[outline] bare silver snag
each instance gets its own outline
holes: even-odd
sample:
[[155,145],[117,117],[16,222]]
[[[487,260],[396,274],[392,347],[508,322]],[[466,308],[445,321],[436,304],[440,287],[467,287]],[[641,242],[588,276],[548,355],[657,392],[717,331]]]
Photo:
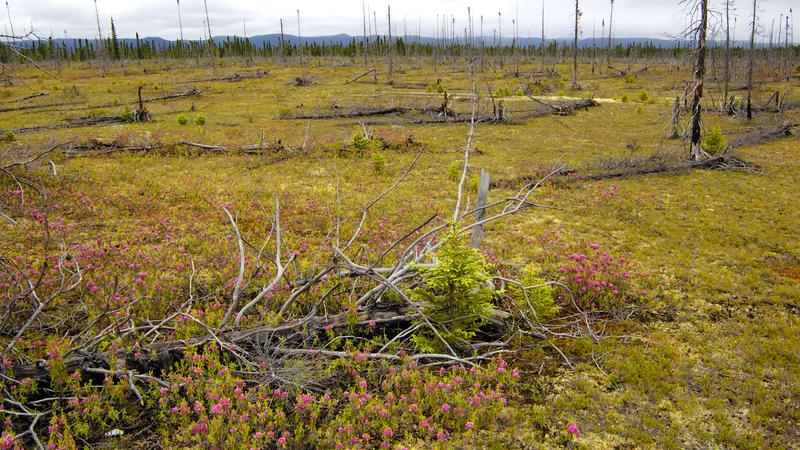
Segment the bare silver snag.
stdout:
[[748,120],[752,120],[752,106],[751,102],[752,98],[752,88],[755,54],[755,38],[757,14],[757,0],[753,0],[753,11],[750,44],[750,49],[747,91],[747,116]]
[[704,81],[706,69],[705,64],[707,45],[708,5],[708,0],[698,0],[696,6],[699,10],[700,18],[696,29],[697,35],[697,52],[694,73],[694,78],[695,84],[691,109],[692,113],[691,128],[691,138],[690,159],[697,161],[701,159],[703,152],[700,146],[701,134],[701,118]]

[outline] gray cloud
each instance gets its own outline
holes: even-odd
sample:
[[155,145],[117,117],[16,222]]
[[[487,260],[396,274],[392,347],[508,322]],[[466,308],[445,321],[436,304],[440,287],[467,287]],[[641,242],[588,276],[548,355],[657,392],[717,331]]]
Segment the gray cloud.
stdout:
[[[362,0],[300,0],[283,2],[256,0],[207,0],[213,35],[242,35],[245,22],[248,35],[278,33],[279,19],[283,17],[285,33],[297,34],[296,10],[300,8],[302,34],[307,36],[346,33],[359,36],[362,32]],[[93,38],[97,35],[93,0],[8,0],[17,34],[32,27],[43,35]],[[159,36],[175,40],[179,35],[177,0],[97,0],[103,36],[108,35],[112,16],[120,37],[132,37],[137,32],[142,36]],[[416,34],[419,26],[423,35],[433,35],[437,15],[455,18],[457,34],[462,36],[467,25],[467,3],[455,0],[415,0],[393,1],[369,1],[366,6],[377,15],[378,33],[385,34],[387,30],[386,5],[392,4],[393,28],[397,34]],[[615,6],[615,37],[659,37],[680,32],[687,22],[684,9],[677,0],[617,0]],[[519,17],[519,34],[523,37],[540,35],[541,1],[485,0],[472,3],[472,12],[477,33],[480,26],[480,16],[484,16],[484,34],[489,36],[501,26],[504,36],[511,36],[513,19]],[[574,4],[567,0],[545,0],[547,37],[565,37],[570,35],[574,13]],[[601,34],[603,20],[608,20],[609,0],[582,0],[582,36],[586,38]],[[181,9],[185,39],[198,39],[204,35],[203,24],[205,17],[202,0],[181,0]],[[773,21],[797,4],[797,0],[760,0],[760,26],[766,36]],[[746,36],[749,20],[749,6],[740,0],[737,12],[737,39]],[[723,0],[711,0],[719,8]],[[502,23],[498,25],[498,12],[502,13]],[[4,19],[4,27],[8,28],[8,20]]]

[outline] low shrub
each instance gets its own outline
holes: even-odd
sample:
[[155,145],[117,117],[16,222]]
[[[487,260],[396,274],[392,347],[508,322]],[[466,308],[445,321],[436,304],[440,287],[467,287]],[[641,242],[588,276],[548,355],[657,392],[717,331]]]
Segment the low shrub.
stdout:
[[195,118],[194,123],[199,126],[204,126],[207,122],[207,117],[203,114],[198,114]]
[[9,142],[17,140],[16,139],[16,134],[11,130],[6,130],[3,134],[3,138],[4,140]]
[[363,156],[369,153],[369,154],[383,150],[383,143],[379,140],[366,135],[366,134],[362,127],[356,127],[353,133],[347,143],[346,150],[359,156]]
[[[458,348],[464,347],[485,321],[494,293],[489,284],[490,278],[487,273],[488,265],[482,253],[468,245],[469,234],[457,232],[455,227],[446,237],[437,254],[437,264],[433,267],[421,270],[423,280],[420,286],[409,291],[408,295],[411,300],[425,305],[424,312],[437,329],[438,333],[451,347]],[[446,351],[444,344],[433,332],[425,322],[419,322],[420,330],[413,336],[413,342],[422,352],[441,353]]]
[[460,161],[454,161],[448,168],[448,178],[450,181],[458,183],[462,177],[463,171],[463,163]]
[[188,118],[184,115],[182,114],[178,116],[177,121],[179,125],[183,126],[187,124],[188,122]]
[[385,153],[378,151],[374,151],[371,156],[372,162],[372,167],[375,174],[382,174],[387,166],[387,159]]
[[249,384],[239,377],[234,367],[221,363],[219,349],[205,352],[188,354],[170,377],[171,387],[160,388],[158,405],[165,422],[160,431],[169,435],[169,444],[183,448],[397,448],[400,443],[413,441],[446,443],[453,434],[474,433],[495,423],[506,403],[509,389],[517,384],[519,372],[512,370],[501,360],[493,361],[484,368],[466,368],[459,366],[436,369],[423,368],[413,361],[391,365],[371,362],[358,352],[327,365],[337,374],[337,382],[319,392],[292,391],[265,384]]
[[727,139],[720,127],[714,127],[708,135],[706,135],[701,143],[701,148],[707,153],[711,155],[719,155],[724,153],[728,147]]
[[134,113],[130,106],[126,105],[123,110],[123,111],[119,116],[122,121],[127,122],[133,122],[134,120]]
[[624,255],[613,255],[604,249],[600,244],[565,240],[559,233],[555,232],[536,238],[529,238],[520,234],[521,241],[528,245],[540,246],[542,250],[538,257],[537,266],[530,267],[523,274],[523,280],[528,283],[543,279],[558,281],[568,288],[569,292],[557,286],[553,287],[555,305],[562,308],[570,309],[576,306],[586,311],[608,311],[640,302],[644,292],[640,290],[645,286],[645,275],[635,270],[633,263]]
[[555,302],[555,296],[553,286],[549,284],[542,274],[543,272],[539,266],[535,264],[529,264],[522,272],[518,280],[523,285],[524,291],[518,285],[510,285],[509,291],[517,309],[541,322],[547,321],[553,318],[558,313],[560,309]]
[[494,94],[495,97],[508,97],[512,95],[510,88],[506,87],[503,87],[496,90]]

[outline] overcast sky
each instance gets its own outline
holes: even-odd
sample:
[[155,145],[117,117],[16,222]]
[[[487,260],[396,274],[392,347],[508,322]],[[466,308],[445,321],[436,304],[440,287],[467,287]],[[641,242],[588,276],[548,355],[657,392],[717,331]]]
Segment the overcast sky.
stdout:
[[[207,0],[213,35],[242,35],[245,21],[248,36],[279,32],[279,19],[283,17],[286,34],[297,34],[296,9],[300,10],[302,36],[344,33],[362,35],[362,0]],[[393,29],[398,34],[416,34],[419,25],[422,35],[433,36],[436,15],[454,16],[459,36],[467,25],[467,7],[471,5],[475,24],[475,34],[479,34],[480,16],[484,17],[484,35],[491,36],[498,27],[498,11],[502,14],[502,35],[511,36],[512,20],[519,16],[519,36],[524,37],[538,37],[541,33],[541,0],[474,0],[470,2],[451,0],[372,0],[366,2],[366,8],[377,13],[378,33],[387,33],[386,6],[392,4]],[[33,28],[43,36],[68,37],[94,38],[97,34],[93,0],[7,0],[16,33]],[[142,36],[159,36],[170,40],[179,37],[177,0],[97,0],[103,36],[108,36],[110,17],[114,18],[119,37],[132,37],[137,31]],[[685,27],[687,19],[679,0],[615,0],[614,37],[664,37],[666,33],[675,34]],[[575,4],[568,0],[545,0],[547,38],[570,36]],[[582,38],[592,38],[593,32],[600,36],[604,19],[608,22],[609,0],[582,0]],[[180,4],[185,39],[203,38],[203,0],[181,0]],[[759,0],[761,34],[768,36],[773,20],[778,23],[780,14],[788,14],[791,7],[800,5],[799,0]],[[736,39],[745,39],[750,15],[748,1],[738,0]],[[710,0],[714,4],[722,4],[724,0]],[[8,17],[4,17],[4,28],[8,27]]]

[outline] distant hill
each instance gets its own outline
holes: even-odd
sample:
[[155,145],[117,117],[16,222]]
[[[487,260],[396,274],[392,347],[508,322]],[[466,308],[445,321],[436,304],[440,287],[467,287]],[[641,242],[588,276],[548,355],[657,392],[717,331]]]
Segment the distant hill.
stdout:
[[[666,48],[673,48],[677,46],[679,41],[660,38],[616,38],[612,40],[612,45],[651,44],[657,47]],[[360,43],[364,36],[354,36],[346,34],[338,34],[334,35],[302,37],[302,43],[331,44],[347,44],[354,40]],[[279,44],[281,38],[279,34],[267,34],[248,37],[252,44],[257,47],[261,47],[266,43],[275,46]],[[579,39],[579,47],[586,48],[594,46],[603,47],[607,46],[607,39],[603,38],[590,39]],[[175,42],[158,37],[143,37],[140,41],[152,44],[159,49]],[[540,45],[541,39],[537,38],[520,38],[518,45],[524,47]],[[436,38],[429,37],[407,36],[408,42],[420,42],[426,44],[437,42]],[[53,42],[60,47],[64,42],[69,50],[75,47],[75,39],[56,38]],[[572,39],[568,38],[545,39],[548,45],[555,41],[559,46],[572,43]],[[300,41],[299,37],[285,33],[284,38],[288,45],[297,45]],[[216,36],[212,39],[218,44],[234,39],[234,36]],[[136,39],[126,38],[120,38],[119,42],[127,44],[134,44]],[[502,38],[502,45],[511,46],[513,42],[511,38]],[[739,41],[731,44],[735,47],[744,47],[748,43]],[[31,40],[20,41],[21,46],[31,46]],[[488,37],[484,40],[487,45],[492,45],[492,38]],[[710,42],[709,46],[722,45],[722,42]],[[681,46],[686,46],[687,41],[680,41]],[[89,41],[96,44],[96,39],[89,39]],[[377,37],[372,35],[369,39],[373,40]]]

